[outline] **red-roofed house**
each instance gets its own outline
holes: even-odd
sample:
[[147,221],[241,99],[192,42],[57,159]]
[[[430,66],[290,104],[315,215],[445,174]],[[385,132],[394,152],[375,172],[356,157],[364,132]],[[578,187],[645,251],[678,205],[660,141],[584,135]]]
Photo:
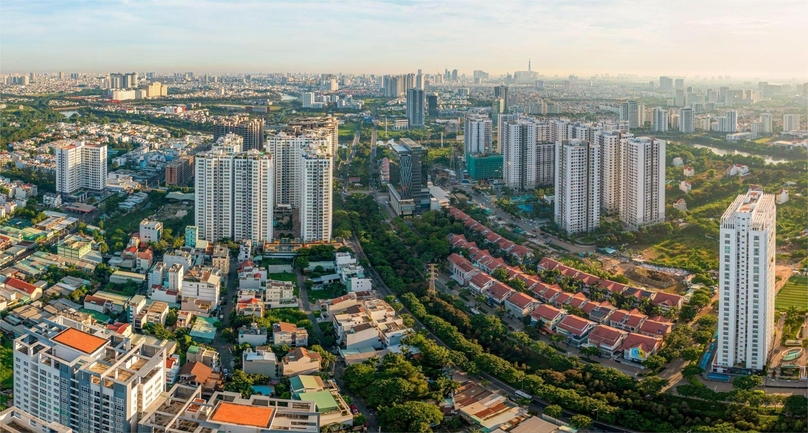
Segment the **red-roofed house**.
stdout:
[[448,258],[449,266],[449,270],[452,278],[462,286],[466,286],[472,277],[480,271],[475,268],[469,260],[453,252]]
[[639,332],[644,335],[661,338],[670,333],[672,330],[673,325],[670,322],[647,319],[639,328]]
[[556,324],[561,321],[565,314],[562,310],[547,304],[543,304],[535,308],[531,314],[531,324],[534,324],[540,320],[544,323],[544,329],[548,331],[554,331]]
[[506,311],[515,316],[520,317],[524,317],[532,312],[533,310],[538,304],[537,300],[521,292],[516,292],[505,300],[504,305]]
[[661,339],[635,333],[630,333],[623,342],[620,349],[623,353],[623,357],[628,360],[638,362],[643,362],[650,356],[656,353],[660,347],[662,343]]
[[559,294],[563,292],[560,288],[553,287],[551,286],[542,292],[538,297],[539,300],[546,303],[551,303]]
[[473,291],[479,294],[486,290],[494,284],[496,280],[488,274],[483,272],[480,272],[472,277],[472,278],[469,282],[468,287]]
[[556,332],[567,337],[567,341],[577,347],[586,341],[587,334],[596,326],[595,322],[572,315],[566,315],[555,327]]
[[589,302],[588,298],[582,293],[579,292],[574,294],[572,298],[567,301],[566,305],[576,308],[581,309],[585,304]]
[[622,310],[618,310],[612,313],[608,318],[608,322],[609,326],[631,332],[638,332],[640,327],[648,317],[635,309],[630,311]]
[[625,338],[628,336],[628,332],[617,329],[604,325],[599,324],[594,327],[587,337],[587,343],[599,348],[602,354],[611,357],[613,357]]
[[496,282],[485,292],[487,296],[488,302],[490,304],[502,305],[508,297],[516,293],[513,289],[499,282]]
[[533,256],[532,252],[529,248],[519,245],[515,245],[509,252],[509,254],[517,259],[521,264],[525,260]]
[[29,297],[32,301],[39,299],[42,295],[42,289],[34,285],[19,279],[12,277],[7,277],[3,283],[7,289],[10,289],[20,293],[24,296]]
[[684,303],[684,297],[679,295],[662,292],[657,292],[652,299],[652,304],[659,307],[664,311],[668,311],[673,308],[681,309]]
[[573,296],[572,294],[565,292],[561,292],[554,297],[551,302],[553,305],[560,308],[564,306]]
[[479,262],[480,267],[487,272],[490,273],[501,267],[506,267],[508,266],[502,258],[495,258],[491,257],[490,260],[483,260]]

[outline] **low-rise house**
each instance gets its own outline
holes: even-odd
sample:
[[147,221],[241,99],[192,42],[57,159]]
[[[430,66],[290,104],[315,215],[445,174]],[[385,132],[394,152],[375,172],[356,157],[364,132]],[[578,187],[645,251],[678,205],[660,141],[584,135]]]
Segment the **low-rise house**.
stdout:
[[679,198],[675,203],[674,201],[673,208],[674,208],[683,212],[687,212],[687,205],[686,201],[682,198]]
[[491,305],[502,305],[512,294],[516,293],[516,291],[505,285],[499,282],[495,282],[485,293],[487,298],[488,303]]
[[679,188],[684,193],[688,194],[692,191],[692,186],[691,182],[682,180],[684,181],[680,181]]
[[334,316],[343,312],[349,308],[358,305],[357,294],[352,292],[334,299],[320,301],[320,312],[322,317],[326,317],[333,320]]
[[268,273],[267,268],[257,267],[249,260],[242,263],[239,269],[239,289],[263,289],[265,286],[268,279]]
[[239,300],[235,307],[236,314],[240,316],[246,316],[263,317],[264,311],[264,303],[255,298],[251,298],[247,300]]
[[466,286],[474,275],[479,272],[469,260],[453,252],[448,258],[450,276],[461,286]]
[[186,362],[199,362],[206,365],[212,369],[218,371],[220,367],[219,360],[219,353],[207,347],[194,345],[190,345],[186,353]]
[[289,352],[282,360],[281,365],[281,371],[282,375],[288,377],[303,374],[314,374],[320,370],[321,366],[321,357],[319,353],[315,352],[311,352],[301,346]]
[[209,396],[222,389],[222,379],[219,373],[214,372],[210,367],[200,362],[187,362],[180,370],[178,378],[179,383],[194,386],[201,386],[203,395]]
[[624,339],[628,336],[628,332],[613,328],[602,324],[597,324],[587,336],[587,344],[598,348],[603,356],[614,357],[621,345]]
[[238,344],[249,344],[254,347],[266,345],[268,341],[268,330],[264,327],[260,327],[255,323],[253,323],[248,326],[243,326],[238,329],[238,336],[237,338]]
[[623,353],[623,357],[630,361],[639,362],[643,362],[650,356],[657,353],[662,343],[662,339],[657,338],[635,333],[630,333],[623,342],[620,349]]
[[638,332],[640,327],[648,317],[635,309],[630,311],[619,309],[612,313],[608,319],[609,326],[629,332]]
[[531,324],[535,324],[540,321],[543,323],[543,329],[550,332],[554,332],[556,326],[564,316],[566,312],[548,304],[541,304],[532,311],[531,316]]
[[535,299],[521,292],[516,292],[506,299],[504,303],[504,306],[507,312],[517,317],[524,317],[531,313],[536,306],[540,303]]
[[591,330],[596,326],[595,322],[572,315],[566,315],[555,327],[555,331],[558,333],[567,337],[567,342],[577,347],[586,341],[586,337]]
[[669,322],[646,319],[639,329],[639,333],[650,336],[658,338],[664,338],[664,336],[672,332],[673,324]]
[[695,175],[695,172],[693,167],[691,166],[685,166],[683,169],[683,173],[685,177],[691,177]]
[[245,373],[250,374],[258,374],[267,376],[273,379],[277,379],[278,375],[277,360],[275,353],[267,346],[258,346],[255,350],[249,349],[244,350],[242,354],[242,368]]
[[680,310],[684,304],[684,297],[679,295],[663,292],[656,292],[651,301],[653,305],[658,306],[661,310],[665,311],[669,311],[673,308]]
[[166,384],[170,386],[175,384],[178,379],[180,371],[180,355],[175,353],[170,356],[166,359],[166,366],[165,370],[166,378]]
[[298,303],[297,299],[294,294],[294,283],[288,281],[268,280],[265,287],[264,297],[265,307],[269,309],[297,307]]
[[786,203],[789,200],[788,191],[784,189],[780,189],[776,195],[776,200],[777,204],[781,205]]
[[273,344],[278,345],[287,345],[291,347],[306,346],[308,345],[308,333],[306,329],[291,323],[283,322],[278,322],[273,325]]
[[480,272],[473,276],[471,280],[469,281],[468,286],[469,289],[478,294],[482,293],[493,285],[497,280],[492,277],[488,274],[483,272]]
[[727,177],[736,176],[745,176],[749,175],[749,170],[748,166],[740,164],[734,164],[729,167],[726,172]]
[[167,303],[159,301],[153,301],[148,307],[140,312],[135,320],[135,330],[138,331],[143,329],[148,324],[158,324],[165,325],[167,315],[169,311],[169,307]]
[[35,285],[13,277],[7,277],[3,282],[4,288],[14,291],[28,298],[32,301],[36,300],[42,297],[42,288]]
[[178,328],[187,328],[191,326],[193,320],[194,314],[193,312],[180,310],[178,313],[177,321],[175,326]]
[[607,302],[602,302],[598,305],[593,305],[592,311],[586,311],[587,309],[585,305],[584,311],[587,312],[589,319],[602,324],[609,323],[608,320],[610,317],[617,309]]

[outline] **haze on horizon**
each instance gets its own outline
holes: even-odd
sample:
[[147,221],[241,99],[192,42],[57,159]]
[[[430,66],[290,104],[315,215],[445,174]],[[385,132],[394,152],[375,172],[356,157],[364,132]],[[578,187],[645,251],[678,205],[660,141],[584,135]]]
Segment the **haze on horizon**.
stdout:
[[205,73],[317,72],[328,73],[400,73],[421,69],[426,73],[437,73],[449,68],[468,75],[479,68],[493,75],[527,69],[527,59],[532,58],[532,69],[546,76],[576,74],[583,78],[602,73],[647,76],[725,76],[803,82],[808,74],[808,58],[804,28],[808,5],[805,0],[682,0],[666,2],[623,0],[557,0],[490,2],[482,0],[456,1],[380,1],[334,2],[179,0],[157,1],[117,1],[7,0],[0,3],[0,73],[34,72],[191,71]]

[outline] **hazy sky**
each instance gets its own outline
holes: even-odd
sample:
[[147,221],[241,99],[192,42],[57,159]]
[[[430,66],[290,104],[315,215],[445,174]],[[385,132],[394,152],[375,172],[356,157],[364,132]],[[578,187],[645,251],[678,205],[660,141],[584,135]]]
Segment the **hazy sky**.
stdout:
[[192,71],[200,73],[305,71],[310,72],[384,73],[410,72],[420,68],[429,73],[457,68],[466,75],[479,68],[494,74],[527,69],[527,58],[532,58],[533,70],[549,75],[574,73],[584,78],[596,73],[701,76],[724,75],[802,81],[808,76],[808,48],[806,30],[807,0],[541,0],[523,1],[491,0],[439,1],[257,1],[193,0],[122,1],[108,0],[1,0],[0,5],[0,72],[57,71],[73,72],[148,71]]

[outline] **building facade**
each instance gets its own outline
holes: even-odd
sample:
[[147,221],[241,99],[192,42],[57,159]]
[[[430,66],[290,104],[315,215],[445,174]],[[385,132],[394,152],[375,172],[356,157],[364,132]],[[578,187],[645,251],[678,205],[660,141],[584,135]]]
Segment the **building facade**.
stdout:
[[331,240],[333,191],[332,158],[325,148],[315,149],[308,149],[303,153],[299,183],[301,196],[299,210],[301,238],[304,242],[322,241],[327,242]]
[[481,115],[466,115],[464,125],[464,151],[466,155],[475,154],[487,154],[493,152],[492,131],[492,122],[487,116]]
[[523,190],[535,188],[536,184],[536,124],[530,119],[520,119],[503,122],[501,126],[501,145],[503,157],[503,179],[507,187],[516,190]]
[[406,114],[407,112],[408,126],[411,128],[420,128],[424,127],[425,107],[425,97],[424,90],[415,88],[410,88],[407,91]]
[[243,150],[247,150],[254,149],[264,151],[264,119],[257,119],[242,118],[240,119],[232,119],[215,123],[213,130],[214,140],[232,133],[237,135],[243,138]]
[[599,225],[601,212],[600,189],[601,172],[600,163],[600,146],[596,144],[577,139],[563,141],[556,147],[555,212],[555,221],[560,229],[570,234],[593,231]]
[[666,141],[647,137],[621,139],[620,221],[630,230],[636,230],[641,227],[665,222],[665,159]]
[[83,142],[76,143],[55,148],[56,160],[56,191],[65,194],[71,194],[82,188],[99,192],[103,191],[106,187],[107,171],[107,145],[98,146],[88,145]]

